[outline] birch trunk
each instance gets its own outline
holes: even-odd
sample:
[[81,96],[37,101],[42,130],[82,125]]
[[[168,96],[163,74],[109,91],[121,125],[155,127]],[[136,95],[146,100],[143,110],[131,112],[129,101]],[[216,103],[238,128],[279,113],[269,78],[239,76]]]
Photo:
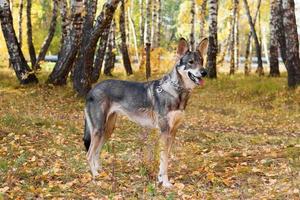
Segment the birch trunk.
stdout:
[[66,31],[67,35],[65,35],[64,42],[62,46],[59,54],[59,58],[56,64],[55,65],[53,70],[49,76],[47,82],[48,83],[56,85],[65,85],[67,80],[68,75],[73,66],[81,39],[82,31],[82,22],[83,4],[82,0],[72,0],[71,3],[71,10],[70,23],[71,24],[66,27]]
[[57,0],[53,0],[53,5],[52,18],[51,20],[49,29],[48,34],[43,43],[38,56],[34,67],[33,67],[34,69],[38,68],[39,64],[40,61],[44,60],[46,53],[50,45],[55,33],[55,31],[57,20],[57,16],[58,2]]
[[[250,61],[249,57],[249,53],[253,51],[250,51],[250,47],[252,38],[252,32],[250,28],[250,32],[249,32],[246,44],[245,59],[244,69],[244,73],[246,76],[249,75],[249,74],[251,70],[251,65],[249,69],[249,66],[252,62],[252,58]],[[257,6],[254,18],[253,21],[254,26],[256,23],[259,11],[260,10],[261,0],[258,0]]]
[[68,25],[70,24],[70,20],[68,18],[68,11],[67,0],[61,0],[59,1],[60,7],[61,24],[61,31],[62,33],[60,42],[61,46],[62,44],[61,49],[63,49],[63,45],[65,42],[65,40],[69,34],[68,31],[71,29],[68,29]]
[[[34,67],[35,67],[36,59],[35,49],[33,44],[32,37],[32,29],[31,18],[31,14],[32,0],[27,0],[26,10],[27,24],[27,41],[29,53],[31,62],[31,66]],[[37,68],[33,68],[33,70],[37,70]]]
[[146,0],[146,13],[145,28],[146,32],[145,41],[146,61],[146,79],[150,79],[149,78],[151,75],[151,64],[150,60],[151,42],[150,38],[151,36],[151,25],[150,21],[151,13],[151,0]]
[[263,65],[261,55],[261,46],[259,42],[258,38],[254,25],[254,23],[250,14],[250,12],[247,0],[243,0],[249,25],[250,25],[251,31],[254,38],[256,49],[256,55],[258,60],[258,64],[257,71],[260,76],[264,74],[263,69]]
[[91,84],[91,78],[93,61],[93,57],[91,57],[91,61],[92,61],[90,65],[86,65],[86,53],[87,46],[90,40],[91,34],[93,28],[95,16],[95,13],[97,2],[96,0],[91,0],[87,1],[84,1],[84,12],[86,13],[83,19],[82,36],[80,37],[82,37],[77,57],[74,68],[73,79],[73,88],[82,96],[83,96],[87,93],[90,88]]
[[218,0],[210,0],[208,1],[209,9],[208,8],[209,16],[209,41],[207,57],[208,77],[211,78],[217,78],[216,61],[217,54],[218,50],[218,46],[217,27],[218,5]]
[[282,0],[283,14],[283,20],[284,30],[280,30],[285,32],[286,50],[286,60],[285,65],[287,69],[288,77],[288,85],[290,88],[294,88],[300,85],[300,69],[299,48],[299,44],[297,28],[296,20],[295,15],[295,5],[294,0]]
[[112,70],[113,70],[116,57],[114,50],[115,46],[115,23],[113,19],[110,29],[109,36],[107,44],[107,48],[105,58],[104,70],[104,74],[108,76],[112,76]]
[[140,29],[140,46],[143,46],[144,44],[144,30],[145,26],[144,11],[144,0],[139,0],[140,16],[140,23],[139,21]]
[[127,75],[129,75],[133,74],[132,68],[131,66],[131,62],[129,56],[129,55],[127,47],[126,36],[126,32],[125,17],[126,19],[125,12],[125,4],[124,0],[121,0],[120,15],[119,19],[119,23],[121,38],[121,44],[120,49],[122,54],[123,62],[124,67]]
[[25,59],[18,42],[15,31],[13,27],[13,22],[12,15],[10,9],[10,4],[9,0],[3,0],[0,4],[0,17],[1,27],[8,51],[11,63],[17,77],[21,84],[35,83],[39,82],[35,75],[31,70],[28,65]]
[[97,47],[97,43],[104,30],[108,27],[110,27],[111,22],[117,6],[120,0],[112,0],[106,2],[103,6],[102,10],[95,22],[94,26],[89,35],[89,38],[84,48],[83,55],[79,55],[79,58],[78,63],[82,63],[82,65],[76,64],[77,68],[74,72],[74,77],[73,86],[80,96],[85,96],[90,89],[92,81],[91,82],[91,77],[93,69],[93,64],[96,47]]
[[239,0],[237,0],[237,5],[236,5],[237,7],[235,23],[235,68],[236,70],[239,69],[240,59],[240,49],[239,44],[240,46],[239,32],[240,16],[240,5]]
[[191,12],[190,10],[191,18],[191,25],[190,40],[190,47],[193,52],[195,49],[195,7],[196,5],[195,0],[191,0]]
[[207,0],[203,0],[201,5],[200,18],[200,33],[199,37],[200,39],[205,37],[205,22],[206,10]]
[[23,14],[24,0],[20,0],[19,3],[19,9],[18,24],[18,36],[20,48],[22,48],[22,28]]
[[128,18],[129,24],[131,28],[132,32],[133,44],[134,42],[135,55],[137,63],[141,62],[140,61],[138,52],[137,39],[135,27],[133,21],[131,17],[131,9],[129,9],[128,12]]
[[157,12],[157,24],[156,39],[156,43],[157,47],[160,47],[161,37],[161,32],[160,34],[161,30],[162,21],[161,10],[161,0],[157,0],[157,7],[158,5]]
[[104,59],[104,57],[107,45],[109,34],[109,26],[103,30],[103,31],[101,35],[98,47],[96,54],[96,56],[93,67],[92,78],[92,83],[95,83],[99,79],[101,72]]
[[230,70],[229,74],[231,75],[235,73],[235,46],[236,28],[236,20],[238,0],[233,0],[233,4],[232,19],[231,33],[230,44]]
[[151,22],[152,20],[151,27],[151,40],[152,48],[156,48],[157,47],[156,43],[156,39],[157,23],[157,1],[155,0],[151,0],[152,2],[152,18]]

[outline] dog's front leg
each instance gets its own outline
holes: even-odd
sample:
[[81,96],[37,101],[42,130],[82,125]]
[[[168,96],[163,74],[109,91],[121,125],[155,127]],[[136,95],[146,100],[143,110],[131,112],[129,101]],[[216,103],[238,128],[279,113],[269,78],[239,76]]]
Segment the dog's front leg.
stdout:
[[168,150],[170,145],[170,140],[171,138],[169,133],[167,132],[162,132],[160,138],[160,147],[161,145],[160,154],[160,165],[159,169],[158,180],[163,186],[168,188],[172,187],[172,185],[169,181],[168,176],[168,158],[169,154]]

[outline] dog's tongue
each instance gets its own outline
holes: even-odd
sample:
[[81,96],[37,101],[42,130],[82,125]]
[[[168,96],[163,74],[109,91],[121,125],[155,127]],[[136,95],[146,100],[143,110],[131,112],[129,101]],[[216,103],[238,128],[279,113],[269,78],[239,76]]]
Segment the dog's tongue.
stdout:
[[203,86],[205,82],[203,79],[200,79],[198,83],[199,83],[200,86]]

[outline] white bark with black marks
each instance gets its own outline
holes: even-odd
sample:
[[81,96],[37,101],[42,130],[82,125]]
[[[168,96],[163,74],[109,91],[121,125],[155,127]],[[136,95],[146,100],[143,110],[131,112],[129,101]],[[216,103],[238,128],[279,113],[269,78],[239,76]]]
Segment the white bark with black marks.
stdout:
[[49,47],[54,36],[56,27],[57,19],[58,1],[59,0],[53,0],[53,7],[52,16],[49,28],[48,34],[43,43],[38,56],[34,67],[33,67],[34,69],[38,68],[39,64],[40,61],[44,60],[46,54]]
[[191,12],[190,10],[191,18],[191,25],[190,40],[190,47],[193,52],[195,49],[195,13],[196,15],[195,11],[195,7],[196,5],[195,0],[191,0]]
[[[30,58],[31,62],[31,66],[34,67],[35,67],[36,59],[35,49],[33,44],[32,33],[31,13],[32,1],[33,0],[27,0],[26,10],[27,26],[27,42]],[[32,68],[35,70],[38,68]]]
[[261,45],[258,38],[255,28],[252,18],[250,14],[250,12],[247,0],[243,0],[245,8],[248,21],[249,24],[251,29],[252,35],[253,35],[256,49],[256,54],[258,61],[257,73],[260,75],[264,75],[263,66],[261,54]]
[[11,13],[9,0],[1,0],[0,5],[0,17],[1,27],[8,51],[10,60],[16,75],[21,84],[35,83],[39,82],[35,75],[31,70],[28,65],[25,59],[18,42],[15,31],[13,27],[13,22],[12,15]]
[[285,65],[287,69],[288,75],[288,85],[290,88],[294,88],[299,85],[300,85],[300,68],[299,47],[299,43],[295,13],[295,5],[294,0],[282,0],[283,14],[283,21],[284,29],[285,33],[286,49],[286,60]]
[[209,29],[209,42],[207,55],[207,59],[208,77],[211,78],[217,78],[216,61],[218,50],[218,37],[217,33],[218,27],[217,23],[218,11],[218,0],[209,0],[208,3],[209,21],[208,19]]

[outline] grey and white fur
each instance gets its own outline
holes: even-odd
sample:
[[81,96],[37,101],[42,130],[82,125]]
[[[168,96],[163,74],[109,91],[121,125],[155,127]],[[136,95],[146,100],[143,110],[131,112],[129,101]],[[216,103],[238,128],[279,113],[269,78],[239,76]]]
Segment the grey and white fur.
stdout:
[[206,38],[201,41],[195,52],[189,51],[187,40],[180,38],[177,51],[177,58],[175,66],[172,71],[161,79],[142,83],[118,80],[106,80],[96,85],[89,93],[86,98],[85,117],[84,144],[87,151],[87,159],[94,179],[98,174],[98,170],[100,169],[99,156],[102,146],[110,137],[114,129],[117,116],[119,114],[125,115],[131,120],[146,128],[155,128],[160,130],[160,142],[161,146],[160,157],[160,164],[158,176],[158,181],[165,187],[170,187],[173,185],[169,182],[168,175],[168,158],[175,135],[177,129],[179,125],[188,101],[191,92],[194,87],[202,83],[202,78],[207,74],[203,66],[204,57],[207,51],[208,41]]

